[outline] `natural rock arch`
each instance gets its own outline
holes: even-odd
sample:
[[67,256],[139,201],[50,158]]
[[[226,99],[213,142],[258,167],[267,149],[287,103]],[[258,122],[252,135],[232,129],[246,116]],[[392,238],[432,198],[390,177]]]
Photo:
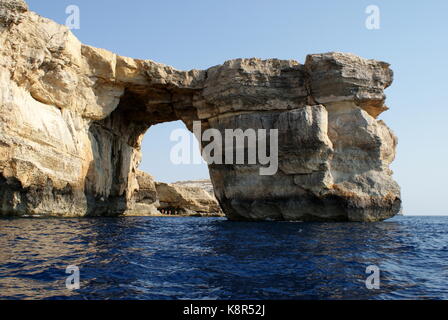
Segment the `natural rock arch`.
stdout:
[[[194,110],[191,104],[193,90],[188,89],[182,90],[175,90],[164,85],[146,86],[128,84],[125,88],[114,111],[104,119],[93,121],[89,128],[89,135],[92,142],[92,153],[94,157],[86,177],[85,192],[93,197],[89,203],[89,214],[102,215],[114,213],[121,214],[132,207],[134,194],[139,188],[137,179],[138,167],[141,161],[141,143],[146,132],[151,126],[171,121],[182,120],[190,129],[193,120],[198,120],[194,115]],[[98,185],[104,186],[100,193],[105,195],[98,200]],[[104,176],[110,178],[107,183],[103,183]],[[116,200],[111,202],[111,197]]]
[[384,90],[392,83],[392,73],[387,63],[364,59],[351,54],[333,53],[309,55],[303,65],[293,60],[236,59],[206,70],[181,71],[150,61],[122,57],[105,50],[82,45],[67,28],[27,10],[23,0],[9,0],[0,3],[0,81],[0,214],[46,214],[72,216],[118,214],[131,210],[135,202],[134,196],[139,187],[136,177],[142,136],[151,125],[181,119],[190,130],[194,120],[201,121],[202,129],[279,129],[279,172],[272,176],[259,176],[259,165],[209,165],[210,173],[218,200],[229,218],[240,220],[327,220],[372,221],[386,219],[398,213],[401,204],[399,187],[392,179],[389,167],[395,156],[396,138],[382,121],[375,118],[386,109]]

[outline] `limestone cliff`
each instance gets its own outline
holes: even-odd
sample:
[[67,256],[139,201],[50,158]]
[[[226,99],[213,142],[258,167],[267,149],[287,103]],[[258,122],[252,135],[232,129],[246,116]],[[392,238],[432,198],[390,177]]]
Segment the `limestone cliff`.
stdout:
[[156,182],[152,176],[142,171],[137,171],[136,176],[138,184],[138,188],[131,199],[133,203],[130,204],[124,214],[128,216],[174,215],[189,216],[224,216],[218,202],[214,196],[210,191],[211,182],[209,180],[177,182],[172,184]]
[[199,188],[206,191],[210,196],[214,197],[214,192],[213,185],[209,179],[205,179],[201,180],[197,180],[179,181],[174,183],[174,184],[179,186],[194,187]]
[[156,188],[160,205],[159,206],[159,211],[170,214],[196,215],[201,216],[221,216],[222,212],[217,200],[204,189],[201,187],[189,185],[185,185],[181,183],[170,184],[164,183],[156,183]]
[[[206,70],[181,71],[149,60],[138,60],[116,55],[108,51],[81,44],[67,28],[29,11],[23,0],[0,0],[0,215],[25,215],[42,214],[66,216],[119,215],[133,210],[141,193],[136,171],[141,160],[140,145],[144,134],[151,125],[181,119],[191,130],[193,121],[201,121],[203,129],[279,129],[279,171],[273,176],[258,175],[259,165],[209,165],[216,196],[223,210],[231,220],[313,220],[376,221],[391,217],[400,211],[400,187],[394,182],[389,165],[394,160],[397,138],[377,116],[386,110],[384,90],[391,84],[393,76],[387,63],[364,59],[351,54],[331,53],[309,55],[304,64],[291,60],[236,59]],[[146,186],[145,204],[151,205],[151,186]]]

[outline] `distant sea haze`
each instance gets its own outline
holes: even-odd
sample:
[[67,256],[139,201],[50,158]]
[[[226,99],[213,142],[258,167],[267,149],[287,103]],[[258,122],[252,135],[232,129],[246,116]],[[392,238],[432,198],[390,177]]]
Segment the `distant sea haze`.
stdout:
[[[0,299],[429,299],[448,299],[448,217],[410,217],[404,216],[377,223],[352,223],[232,222],[222,218],[134,217],[87,219],[0,219]],[[73,274],[66,273],[68,265],[79,270],[79,289],[69,290],[66,286]],[[370,265],[370,270],[379,270],[379,288],[368,289],[369,280],[375,274],[365,271]]]

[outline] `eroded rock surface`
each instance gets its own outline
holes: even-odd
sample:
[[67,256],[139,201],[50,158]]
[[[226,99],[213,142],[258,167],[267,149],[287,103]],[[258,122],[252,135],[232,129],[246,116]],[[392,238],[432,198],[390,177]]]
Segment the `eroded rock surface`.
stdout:
[[170,184],[158,182],[160,183],[156,183],[156,188],[160,205],[159,206],[159,211],[163,211],[165,213],[173,215],[177,215],[181,214],[185,215],[218,216],[222,215],[222,211],[216,199],[200,186],[187,185],[180,183]]
[[394,182],[389,165],[394,159],[397,139],[387,126],[376,118],[386,109],[384,91],[392,82],[393,75],[387,63],[361,58],[352,54],[330,53],[309,55],[304,65],[292,60],[235,59],[206,70],[181,71],[149,60],[140,60],[118,56],[108,51],[81,44],[67,28],[27,10],[26,4],[20,0],[1,0],[0,5],[0,215],[25,215],[42,214],[68,216],[134,214],[140,210],[152,210],[155,186],[138,175],[142,137],[151,125],[181,119],[190,130],[194,121],[201,121],[202,129],[279,129],[279,171],[273,176],[259,176],[259,165],[210,165],[210,173],[216,197],[228,218],[239,220],[308,220],[377,221],[391,217],[399,212],[401,204],[399,186]]
[[186,181],[177,182],[172,184],[156,182],[152,176],[142,171],[137,171],[136,175],[138,186],[135,191],[127,210],[123,214],[127,216],[147,216],[162,215],[195,216],[222,216],[224,215],[213,193],[213,188],[210,180]]
[[156,184],[153,177],[147,173],[142,171],[137,171],[136,174],[137,184],[135,187],[134,193],[129,204],[128,203],[127,209],[124,214],[128,216],[145,216],[158,215],[161,213],[157,210],[160,206],[159,198],[157,193]]
[[176,185],[182,186],[195,187],[200,188],[204,190],[210,195],[214,198],[214,190],[213,185],[209,179],[205,179],[201,180],[194,180],[180,181],[173,183]]

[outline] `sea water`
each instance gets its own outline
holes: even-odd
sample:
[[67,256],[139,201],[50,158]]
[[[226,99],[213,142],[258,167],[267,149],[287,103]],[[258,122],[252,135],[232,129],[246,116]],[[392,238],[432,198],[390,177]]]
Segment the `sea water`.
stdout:
[[[408,217],[404,216],[377,223],[337,223],[233,222],[220,218],[142,217],[79,219],[0,219],[0,299],[448,299],[448,217]],[[379,289],[368,289],[365,282],[371,274],[365,270],[370,266],[378,267],[379,274]],[[67,284],[72,274],[69,265],[78,269],[79,289],[72,290]]]

